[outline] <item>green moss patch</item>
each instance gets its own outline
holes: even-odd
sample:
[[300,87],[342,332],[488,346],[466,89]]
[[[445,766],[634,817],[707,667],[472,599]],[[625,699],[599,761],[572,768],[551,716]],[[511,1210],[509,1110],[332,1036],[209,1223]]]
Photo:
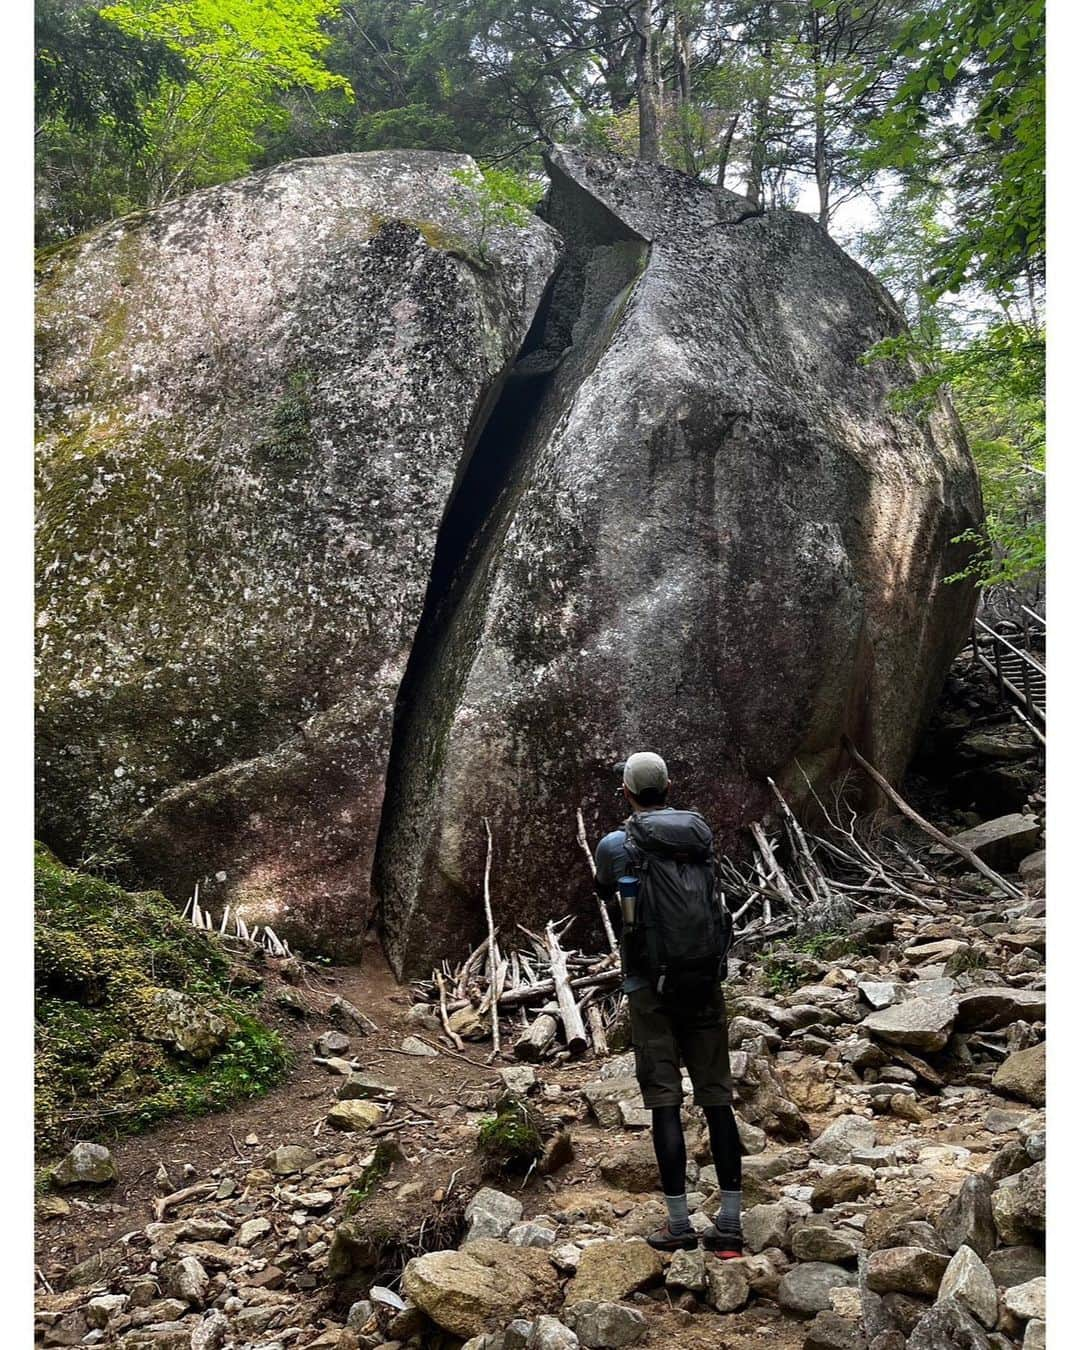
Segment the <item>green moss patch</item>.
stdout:
[[[197,932],[159,892],[130,893],[100,878],[71,871],[40,845],[35,855],[35,1121],[39,1151],[48,1154],[63,1148],[73,1133],[89,1138],[139,1130],[173,1114],[200,1114],[264,1092],[283,1077],[291,1060],[285,1041],[260,1022],[253,1003],[259,988],[234,962],[215,935]],[[197,1059],[160,1038],[153,1011],[157,997],[165,990],[179,990],[201,1010],[223,1020],[228,1033],[211,1056]]]

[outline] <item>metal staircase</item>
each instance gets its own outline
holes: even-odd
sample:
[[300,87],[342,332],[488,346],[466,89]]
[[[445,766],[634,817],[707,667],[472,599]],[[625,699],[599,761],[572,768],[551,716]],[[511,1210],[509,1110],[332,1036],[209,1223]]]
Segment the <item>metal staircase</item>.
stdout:
[[972,648],[975,659],[994,677],[1002,703],[1008,704],[1014,715],[1025,724],[1041,744],[1045,745],[1046,670],[1042,653],[1045,647],[1046,620],[1026,606],[1021,606],[1021,623],[1008,625],[1009,632],[1002,631],[1002,623],[996,628],[981,618],[975,618],[972,633]]

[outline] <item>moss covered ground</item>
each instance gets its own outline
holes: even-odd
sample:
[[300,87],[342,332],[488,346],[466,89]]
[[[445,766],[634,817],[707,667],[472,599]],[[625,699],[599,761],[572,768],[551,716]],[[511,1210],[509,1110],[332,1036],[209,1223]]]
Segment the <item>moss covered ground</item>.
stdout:
[[[65,1146],[75,1132],[86,1139],[136,1131],[174,1114],[201,1114],[262,1093],[283,1077],[289,1065],[289,1047],[256,1015],[261,981],[253,970],[236,962],[214,935],[196,931],[159,892],[131,893],[101,878],[68,870],[47,850],[38,845],[35,857],[35,1122],[39,1154],[47,1157]],[[151,1037],[153,997],[165,989],[179,990],[230,1024],[228,1040],[202,1063]]]

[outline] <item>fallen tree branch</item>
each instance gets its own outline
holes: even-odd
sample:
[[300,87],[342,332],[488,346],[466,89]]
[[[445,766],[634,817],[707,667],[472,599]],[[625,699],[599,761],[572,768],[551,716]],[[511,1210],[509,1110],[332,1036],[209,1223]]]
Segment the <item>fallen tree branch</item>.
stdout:
[[501,1052],[499,1018],[499,954],[495,939],[495,933],[490,894],[490,879],[493,845],[491,828],[488,819],[484,818],[487,843],[483,889],[485,913],[488,927],[488,952],[491,971],[491,1003],[490,1016],[493,1044],[492,1058],[498,1057]]
[[195,1184],[160,1198],[154,1201],[154,1210],[156,1221],[162,1221],[169,1210],[189,1201],[207,1196],[217,1190],[219,1183],[215,1181]]
[[896,807],[931,838],[969,863],[972,867],[1011,897],[1020,900],[1026,899],[1025,894],[991,868],[969,848],[946,835],[916,812],[888,782],[880,772],[862,756],[848,737],[844,735],[843,744],[850,756]]
[[[596,868],[593,854],[588,844],[582,811],[579,807],[577,814],[577,835],[578,841],[586,857],[594,882],[596,877]],[[617,954],[619,949],[606,904],[600,895],[596,894],[596,898],[604,930],[611,952]]]

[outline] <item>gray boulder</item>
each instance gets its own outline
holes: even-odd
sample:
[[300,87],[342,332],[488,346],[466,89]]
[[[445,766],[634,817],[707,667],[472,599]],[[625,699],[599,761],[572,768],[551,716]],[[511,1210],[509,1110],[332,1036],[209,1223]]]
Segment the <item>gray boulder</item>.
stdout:
[[917,1321],[907,1342],[907,1350],[994,1350],[993,1343],[973,1315],[954,1297],[939,1302]]
[[993,1030],[1008,1026],[1013,1020],[1044,1021],[1046,1016],[1046,991],[1004,986],[989,986],[970,990],[957,997],[958,1011],[955,1027],[959,1030]]
[[618,1303],[589,1300],[578,1303],[567,1308],[564,1313],[566,1323],[576,1334],[581,1344],[589,1350],[614,1350],[637,1343],[647,1332],[647,1323],[641,1312]]
[[1014,813],[984,822],[953,837],[954,841],[972,850],[985,862],[999,869],[1009,870],[1038,848],[1041,830],[1038,820],[1033,816],[1020,813]]
[[951,1254],[966,1245],[985,1260],[995,1245],[996,1235],[991,1207],[992,1183],[982,1175],[972,1175],[965,1179],[958,1193],[948,1204],[938,1219],[937,1228]]
[[988,1329],[992,1329],[996,1324],[998,1312],[998,1298],[993,1278],[985,1264],[970,1247],[961,1246],[951,1259],[939,1286],[938,1300],[954,1297],[965,1307]]
[[110,1150],[103,1145],[80,1140],[52,1171],[51,1178],[54,1185],[62,1187],[78,1185],[102,1185],[114,1182],[118,1179],[118,1171]]
[[437,535],[485,414],[516,357],[557,261],[559,240],[540,219],[490,228],[479,244],[472,193],[450,175],[473,167],[467,156],[424,151],[383,151],[297,161],[119,220],[56,251],[44,264],[38,298],[41,602],[38,632],[39,835],[74,856],[123,840],[145,878],[180,899],[200,880],[202,899],[304,942],[358,955],[391,743],[394,705],[430,582]]
[[994,1089],[1040,1107],[1045,1104],[1046,1086],[1046,1046],[1043,1042],[1027,1049],[1015,1051],[1001,1064],[995,1073],[992,1081]]
[[523,1213],[523,1203],[512,1196],[494,1189],[486,1187],[477,1191],[465,1208],[465,1219],[468,1225],[465,1237],[466,1242],[481,1238],[502,1239],[520,1221]]
[[486,814],[498,841],[492,888],[518,897],[515,916],[533,924],[549,916],[551,841],[564,846],[570,891],[586,903],[592,882],[574,848],[574,816],[580,803],[591,835],[610,821],[610,766],[632,743],[662,747],[681,788],[718,829],[720,846],[770,805],[765,775],[780,779],[797,806],[807,790],[795,767],[796,756],[819,787],[844,769],[842,734],[865,728],[863,748],[889,778],[897,778],[972,611],[971,591],[941,582],[965,553],[949,541],[980,516],[974,472],[952,412],[940,401],[923,426],[888,403],[907,371],[859,360],[869,345],[903,327],[890,298],[806,217],[785,210],[756,213],[746,200],[661,167],[558,149],[551,154],[548,220],[572,243],[538,344],[563,355],[524,434],[508,488],[453,596],[431,618],[406,702],[375,877],[395,971],[426,974],[451,941],[480,930],[474,890],[484,867]]
[[911,1049],[931,1052],[941,1050],[946,1044],[957,1017],[958,1007],[956,999],[945,997],[916,997],[871,1013],[862,1021],[862,1026],[882,1041]]
[[810,1144],[811,1155],[826,1163],[841,1164],[850,1162],[853,1150],[872,1148],[876,1143],[876,1130],[873,1122],[860,1116],[849,1115],[839,1117],[823,1130]]
[[777,1292],[777,1302],[784,1311],[802,1317],[812,1317],[817,1313],[831,1309],[831,1291],[838,1288],[847,1288],[856,1284],[856,1275],[832,1263],[808,1262],[793,1267],[784,1274],[780,1281]]
[[1001,1242],[1007,1245],[1021,1245],[1029,1243],[1034,1236],[1045,1231],[1045,1199],[1046,1165],[1043,1160],[1004,1179],[994,1191],[991,1197],[992,1214]]

